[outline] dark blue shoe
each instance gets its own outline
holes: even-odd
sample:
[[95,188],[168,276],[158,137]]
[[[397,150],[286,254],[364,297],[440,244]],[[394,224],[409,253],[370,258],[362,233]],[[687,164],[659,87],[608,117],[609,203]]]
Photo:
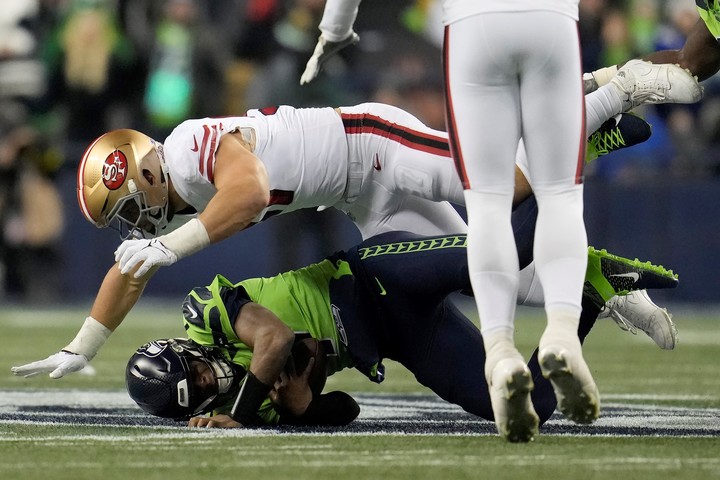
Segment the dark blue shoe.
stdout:
[[622,113],[609,119],[600,126],[588,139],[585,162],[588,163],[599,157],[620,149],[627,148],[643,142],[649,139],[652,133],[651,125],[638,116],[630,113]]

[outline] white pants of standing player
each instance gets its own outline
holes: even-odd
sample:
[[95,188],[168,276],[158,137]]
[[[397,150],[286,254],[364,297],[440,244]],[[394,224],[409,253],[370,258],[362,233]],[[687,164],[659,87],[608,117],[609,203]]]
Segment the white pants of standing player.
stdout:
[[472,16],[446,26],[445,71],[449,105],[448,125],[451,137],[456,143],[456,161],[466,188],[465,195],[469,221],[469,265],[483,332],[513,327],[518,279],[518,264],[510,221],[515,157],[519,139],[523,138],[527,150],[530,178],[539,206],[535,243],[535,264],[544,292],[548,320],[557,313],[579,317],[587,257],[587,239],[583,220],[581,170],[583,165],[585,129],[579,46],[576,22],[570,17],[551,12],[533,11],[518,13],[491,13]]

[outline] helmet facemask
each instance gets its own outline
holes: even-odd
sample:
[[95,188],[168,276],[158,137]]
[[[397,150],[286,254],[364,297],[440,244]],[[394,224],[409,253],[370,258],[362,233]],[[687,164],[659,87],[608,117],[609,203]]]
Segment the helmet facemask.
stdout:
[[[148,206],[147,196],[144,191],[137,191],[135,187],[130,186],[135,192],[118,200],[113,208],[108,214],[108,225],[119,232],[122,239],[135,238],[154,238],[169,224],[167,200],[164,206]],[[134,185],[134,181],[130,179],[129,184]]]
[[[181,338],[154,341],[140,347],[130,360],[126,370],[126,387],[132,399],[146,412],[156,416],[181,420],[212,411],[216,408],[230,402],[238,393],[240,381],[245,373],[243,369],[230,363],[216,349],[203,347],[191,340]],[[197,377],[198,365],[206,365],[214,381],[202,386]]]
[[[210,412],[232,399],[237,392],[237,386],[239,382],[235,370],[227,360],[218,353],[204,349],[203,355],[199,357],[185,357],[189,374],[187,379],[189,390],[189,407],[194,411],[192,416]],[[213,378],[212,384],[204,388],[199,386],[194,373],[193,363],[200,362],[207,366]]]

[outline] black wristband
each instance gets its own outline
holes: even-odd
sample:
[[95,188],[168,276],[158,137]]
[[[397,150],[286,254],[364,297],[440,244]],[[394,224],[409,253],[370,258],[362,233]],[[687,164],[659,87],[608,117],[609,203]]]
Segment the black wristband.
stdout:
[[255,426],[262,422],[257,413],[260,407],[268,395],[272,387],[267,385],[262,382],[249,370],[246,375],[237,398],[230,413],[230,417],[244,426]]

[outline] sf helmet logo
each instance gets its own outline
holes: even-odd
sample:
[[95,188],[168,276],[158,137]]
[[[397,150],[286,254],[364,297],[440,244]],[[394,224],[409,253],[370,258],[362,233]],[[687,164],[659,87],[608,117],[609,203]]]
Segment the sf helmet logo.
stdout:
[[118,150],[115,150],[104,160],[102,176],[104,185],[111,190],[115,190],[119,188],[124,184],[127,174],[127,159],[124,153]]

